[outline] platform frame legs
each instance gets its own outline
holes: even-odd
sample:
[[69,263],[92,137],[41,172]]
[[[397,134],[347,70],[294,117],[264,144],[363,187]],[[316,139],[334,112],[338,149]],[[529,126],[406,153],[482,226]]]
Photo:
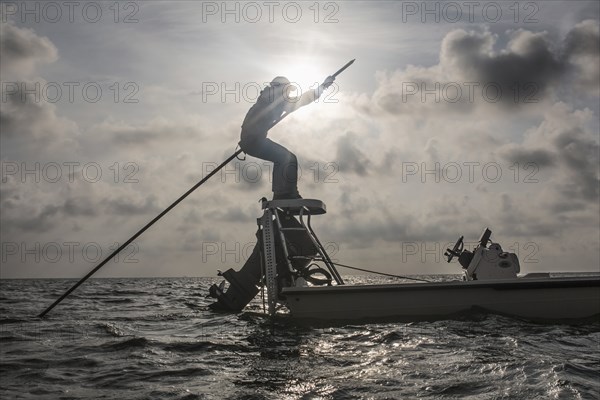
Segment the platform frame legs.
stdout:
[[268,311],[269,315],[274,315],[276,308],[278,290],[277,283],[277,276],[276,253],[274,232],[273,225],[273,213],[271,209],[267,208],[264,211],[263,217],[261,218],[263,242],[262,255],[265,267],[265,278],[267,289],[267,297]]
[[[298,273],[294,269],[290,255],[285,235],[285,231],[290,230],[296,230],[305,231],[317,251],[318,255],[327,268],[338,285],[343,285],[344,282],[334,265],[325,248],[316,235],[311,225],[311,213],[309,209],[305,207],[301,207],[299,211],[299,219],[301,227],[288,228],[284,227],[281,221],[281,213],[285,212],[285,207],[282,211],[276,207],[265,207],[263,216],[257,220],[262,228],[262,240],[261,257],[264,268],[265,285],[267,289],[267,298],[268,312],[271,316],[275,314],[278,300],[278,283],[277,258],[275,242],[276,238],[281,244],[285,264],[290,274],[292,286]],[[278,238],[275,231],[278,230]],[[314,260],[320,260],[315,257]]]
[[[306,208],[302,208],[299,215],[299,219],[302,226],[307,232],[309,237],[313,243],[317,250],[323,262],[326,266],[334,279],[338,285],[343,285],[344,281],[335,267],[327,252],[322,244],[318,238],[311,225],[311,214]],[[305,223],[303,217],[306,215],[307,222]]]

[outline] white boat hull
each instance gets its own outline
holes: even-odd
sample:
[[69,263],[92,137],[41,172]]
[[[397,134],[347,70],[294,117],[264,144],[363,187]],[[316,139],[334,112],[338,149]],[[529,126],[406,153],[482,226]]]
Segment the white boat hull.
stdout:
[[284,288],[281,293],[285,298],[285,303],[294,318],[349,320],[376,318],[396,318],[410,320],[447,318],[477,308],[503,314],[537,320],[556,320],[589,318],[600,314],[600,278],[578,277],[576,278],[521,278],[506,280],[402,284],[317,287],[304,287]]

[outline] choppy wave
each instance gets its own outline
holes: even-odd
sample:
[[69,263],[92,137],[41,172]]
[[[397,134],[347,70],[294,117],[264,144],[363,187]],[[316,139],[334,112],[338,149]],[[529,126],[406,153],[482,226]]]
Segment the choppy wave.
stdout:
[[[110,399],[307,399],[363,399],[461,398],[478,399],[591,399],[600,398],[600,321],[590,321],[577,325],[542,325],[496,315],[481,313],[451,320],[433,322],[344,324],[335,326],[297,325],[285,318],[272,321],[262,315],[262,300],[256,299],[243,314],[213,314],[205,308],[211,302],[203,296],[213,279],[98,279],[82,287],[41,321],[34,317],[74,282],[66,280],[3,281],[0,302],[0,398],[51,399],[103,398]],[[370,283],[381,283],[371,278],[355,278]]]

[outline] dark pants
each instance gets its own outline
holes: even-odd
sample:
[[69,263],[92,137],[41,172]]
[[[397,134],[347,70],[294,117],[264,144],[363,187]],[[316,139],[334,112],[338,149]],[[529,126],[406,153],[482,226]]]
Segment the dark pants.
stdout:
[[297,174],[298,166],[296,156],[284,147],[274,142],[267,138],[262,138],[249,143],[243,143],[242,150],[247,154],[261,159],[270,161],[274,163],[272,189],[275,194],[295,194],[298,192],[297,185]]

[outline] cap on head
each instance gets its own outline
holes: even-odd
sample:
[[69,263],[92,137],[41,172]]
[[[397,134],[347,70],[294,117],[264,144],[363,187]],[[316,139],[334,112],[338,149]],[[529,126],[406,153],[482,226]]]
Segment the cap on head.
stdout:
[[282,86],[289,85],[290,83],[290,82],[286,77],[282,76],[277,76],[271,81],[270,85],[273,86]]

